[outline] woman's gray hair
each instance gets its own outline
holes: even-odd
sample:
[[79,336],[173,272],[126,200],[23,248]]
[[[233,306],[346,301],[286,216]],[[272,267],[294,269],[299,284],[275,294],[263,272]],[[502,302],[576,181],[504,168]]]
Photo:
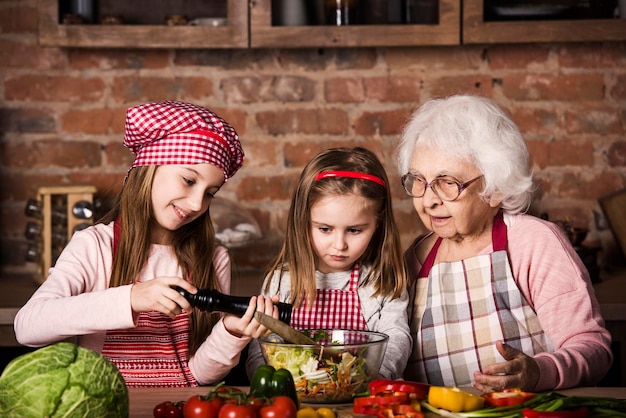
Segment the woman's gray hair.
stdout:
[[415,111],[403,131],[401,141],[397,150],[397,162],[400,175],[408,173],[413,169],[410,165],[416,145],[427,145],[437,149],[453,158],[474,164],[484,176],[484,188],[481,194],[486,200],[492,197],[502,201],[501,208],[511,214],[527,211],[531,203],[534,186],[529,160],[528,148],[517,126],[501,108],[487,98],[469,95],[456,95],[450,97],[430,100]]

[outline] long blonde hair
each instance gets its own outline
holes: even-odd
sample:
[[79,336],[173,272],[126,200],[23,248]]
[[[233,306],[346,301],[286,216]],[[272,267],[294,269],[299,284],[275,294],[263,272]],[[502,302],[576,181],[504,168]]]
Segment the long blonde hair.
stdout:
[[[353,148],[336,148],[325,150],[313,158],[303,169],[293,194],[288,217],[285,239],[278,257],[274,261],[268,270],[268,275],[279,270],[281,278],[283,273],[289,271],[291,287],[291,302],[296,307],[300,307],[306,295],[308,301],[313,302],[316,290],[316,258],[310,236],[311,228],[310,208],[320,199],[330,196],[341,196],[352,194],[368,199],[376,209],[378,220],[376,231],[360,260],[361,264],[371,267],[366,279],[362,282],[362,286],[373,284],[376,295],[399,297],[406,284],[406,274],[399,233],[393,214],[389,182],[384,167],[374,153],[362,147]],[[383,180],[386,188],[372,181],[339,176],[316,182],[315,177],[323,171],[349,171],[373,175]],[[269,292],[269,280],[265,290]]]
[[[148,258],[150,247],[150,226],[154,224],[152,205],[152,185],[157,166],[140,166],[131,170],[112,210],[99,221],[106,223],[113,221],[121,223],[117,253],[113,260],[109,286],[113,287],[135,283]],[[191,278],[192,283],[199,289],[206,288],[221,290],[212,261],[215,248],[215,233],[208,209],[204,214],[192,222],[181,227],[173,234],[170,242],[185,278]],[[219,319],[219,313],[207,313],[194,309],[190,319],[189,355],[192,356],[210,333],[214,325]]]

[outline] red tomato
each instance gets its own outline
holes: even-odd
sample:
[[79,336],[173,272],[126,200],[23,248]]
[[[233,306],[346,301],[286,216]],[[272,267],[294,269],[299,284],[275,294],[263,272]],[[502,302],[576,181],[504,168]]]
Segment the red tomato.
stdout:
[[225,403],[222,407],[219,412],[218,418],[257,418],[256,412],[252,406],[248,405],[241,405],[229,403]]
[[297,412],[297,407],[291,398],[287,396],[276,396],[271,398],[267,406],[262,407],[259,412],[259,418],[296,418]]
[[206,399],[199,395],[195,395],[188,399],[184,407],[183,412],[184,418],[218,418],[219,411],[222,405],[222,401],[218,398]]

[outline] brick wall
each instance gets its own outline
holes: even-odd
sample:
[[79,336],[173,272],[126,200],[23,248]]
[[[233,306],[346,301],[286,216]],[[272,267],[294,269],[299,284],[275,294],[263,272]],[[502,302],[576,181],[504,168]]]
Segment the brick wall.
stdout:
[[234,251],[235,263],[240,268],[263,267],[276,252],[281,239],[292,187],[305,162],[321,149],[356,144],[371,148],[383,159],[393,182],[396,215],[406,244],[422,229],[409,201],[402,192],[393,156],[399,133],[412,109],[429,98],[460,92],[471,92],[491,97],[513,114],[528,141],[541,188],[530,213],[548,212],[552,220],[568,217],[577,225],[590,228],[593,237],[604,246],[603,257],[619,256],[610,232],[593,218],[602,214],[596,199],[626,186],[626,42],[439,47],[279,50],[103,50],[44,48],[37,46],[36,0],[0,1],[0,246],[2,271],[34,270],[35,266],[23,261],[26,246],[24,204],[40,184],[90,183],[98,187],[98,196],[106,204],[117,194],[132,156],[121,144],[126,108],[149,100],[180,99],[210,107],[232,123],[240,134],[247,158],[244,167],[219,194],[247,208],[261,225],[265,237],[257,245]]

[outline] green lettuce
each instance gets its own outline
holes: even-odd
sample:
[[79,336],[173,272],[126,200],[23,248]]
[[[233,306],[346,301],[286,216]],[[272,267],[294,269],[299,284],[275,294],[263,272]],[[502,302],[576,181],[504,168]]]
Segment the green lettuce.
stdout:
[[128,417],[129,413],[128,391],[123,378],[118,369],[108,360],[94,351],[66,342],[60,342],[34,351],[16,358],[7,365],[0,377],[0,417],[40,418],[44,417],[57,418],[62,417],[109,418]]

